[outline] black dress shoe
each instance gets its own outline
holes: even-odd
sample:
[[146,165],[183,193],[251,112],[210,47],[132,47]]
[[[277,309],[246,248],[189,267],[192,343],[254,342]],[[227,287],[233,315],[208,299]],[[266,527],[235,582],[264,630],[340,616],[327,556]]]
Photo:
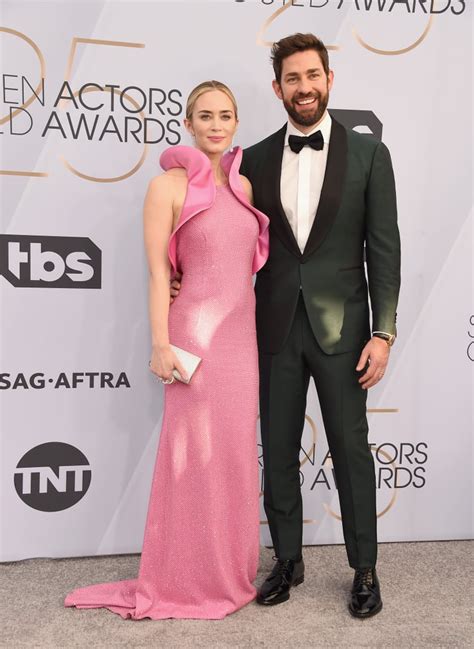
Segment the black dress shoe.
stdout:
[[290,596],[289,592],[291,587],[301,584],[304,580],[304,563],[302,559],[298,562],[293,560],[283,560],[277,559],[277,562],[268,578],[264,582],[257,596],[257,603],[264,605],[275,605],[288,600]]
[[363,619],[370,617],[380,612],[383,606],[380,591],[380,587],[375,568],[355,570],[355,573],[349,606],[350,613],[355,617]]

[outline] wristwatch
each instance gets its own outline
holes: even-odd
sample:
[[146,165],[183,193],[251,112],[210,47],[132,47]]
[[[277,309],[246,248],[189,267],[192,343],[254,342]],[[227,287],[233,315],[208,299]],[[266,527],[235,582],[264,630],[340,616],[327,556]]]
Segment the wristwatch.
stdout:
[[372,335],[375,337],[378,337],[382,339],[386,342],[389,347],[392,347],[394,343],[396,338],[395,334],[389,334],[385,332],[374,331]]

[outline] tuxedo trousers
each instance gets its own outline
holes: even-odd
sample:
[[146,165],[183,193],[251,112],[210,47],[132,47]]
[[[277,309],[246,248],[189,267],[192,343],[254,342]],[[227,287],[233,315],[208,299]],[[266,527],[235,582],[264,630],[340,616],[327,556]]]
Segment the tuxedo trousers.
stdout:
[[361,388],[358,380],[363,372],[356,371],[361,349],[345,353],[329,355],[322,351],[312,331],[304,303],[301,292],[289,335],[282,350],[277,354],[259,353],[260,381],[260,408],[264,469],[264,504],[276,556],[281,559],[299,560],[302,554],[303,509],[300,482],[300,448],[305,419],[307,395],[310,378],[314,380],[320,404],[326,435],[335,473],[341,510],[343,530],[349,564],[353,569],[375,567],[377,551],[376,512],[376,487],[373,457],[368,444],[368,428],[366,412],[367,391]]

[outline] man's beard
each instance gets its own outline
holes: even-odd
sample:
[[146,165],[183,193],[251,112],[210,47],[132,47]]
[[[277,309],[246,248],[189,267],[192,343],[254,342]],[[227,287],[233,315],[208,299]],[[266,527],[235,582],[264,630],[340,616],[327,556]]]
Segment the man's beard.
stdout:
[[[325,113],[329,99],[329,91],[322,95],[318,92],[314,93],[311,93],[305,96],[301,95],[297,95],[290,100],[283,98],[284,107],[294,123],[306,127],[312,126],[318,123]],[[317,107],[312,110],[308,110],[304,113],[300,113],[293,103],[298,100],[311,98],[314,97],[318,100]]]

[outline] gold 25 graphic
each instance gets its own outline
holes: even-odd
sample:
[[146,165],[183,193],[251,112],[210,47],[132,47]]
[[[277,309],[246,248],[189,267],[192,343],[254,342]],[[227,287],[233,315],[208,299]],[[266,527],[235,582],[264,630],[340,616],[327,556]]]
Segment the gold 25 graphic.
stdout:
[[[46,65],[45,58],[40,48],[30,37],[19,31],[5,27],[0,27],[0,33],[8,34],[20,39],[32,48],[39,61],[40,80],[31,96],[20,106],[9,114],[0,118],[0,126],[12,120],[32,103],[39,92],[46,77]],[[78,45],[100,46],[130,48],[145,48],[144,44],[140,43],[73,37],[67,62],[64,80],[69,82],[71,76]],[[121,181],[133,175],[144,164],[148,151],[148,144],[144,143],[142,152],[138,160],[132,168],[117,176],[107,177],[98,177],[87,174],[77,169],[62,156],[62,162],[69,171],[82,179],[94,182],[108,183]],[[0,170],[0,175],[36,177],[48,177],[47,173],[41,172],[18,170]],[[125,92],[123,96],[136,108],[138,107],[136,100]],[[137,113],[143,121],[145,117],[143,111]],[[92,92],[97,90],[90,88],[85,92]],[[117,94],[117,90],[113,88],[109,90]],[[79,94],[76,90],[74,98]]]

